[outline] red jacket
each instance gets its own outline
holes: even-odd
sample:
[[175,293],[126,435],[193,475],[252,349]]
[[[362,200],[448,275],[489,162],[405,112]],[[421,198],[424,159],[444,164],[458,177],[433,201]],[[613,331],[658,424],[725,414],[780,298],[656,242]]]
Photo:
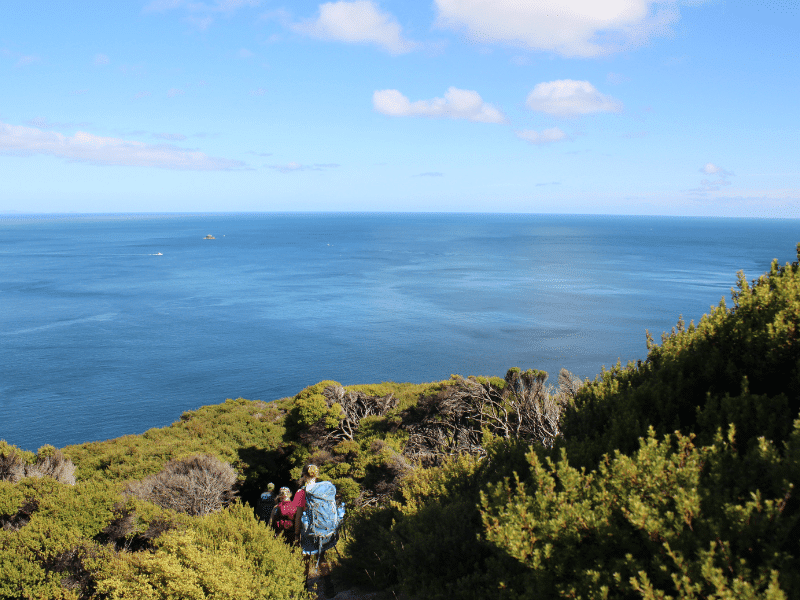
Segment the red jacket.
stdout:
[[283,501],[277,504],[275,518],[273,524],[278,529],[293,529],[295,524],[295,517],[298,510],[305,506],[305,490],[301,489],[296,492],[293,500]]

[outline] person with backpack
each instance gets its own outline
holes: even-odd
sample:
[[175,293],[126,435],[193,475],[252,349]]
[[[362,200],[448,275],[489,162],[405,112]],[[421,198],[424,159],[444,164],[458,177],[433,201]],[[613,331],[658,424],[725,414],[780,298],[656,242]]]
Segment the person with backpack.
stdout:
[[343,508],[336,505],[336,487],[330,481],[317,481],[320,469],[315,465],[308,465],[301,480],[302,489],[297,491],[296,499],[303,492],[295,520],[295,540],[300,547],[306,563],[305,574],[308,582],[312,562],[316,556],[315,571],[322,575],[324,592],[327,597],[335,596],[335,592],[330,573],[330,566],[325,556],[326,551],[334,548],[338,540]]
[[260,521],[267,523],[269,520],[276,502],[276,499],[273,492],[276,484],[269,482],[266,489],[260,496],[259,501],[256,507],[256,514]]

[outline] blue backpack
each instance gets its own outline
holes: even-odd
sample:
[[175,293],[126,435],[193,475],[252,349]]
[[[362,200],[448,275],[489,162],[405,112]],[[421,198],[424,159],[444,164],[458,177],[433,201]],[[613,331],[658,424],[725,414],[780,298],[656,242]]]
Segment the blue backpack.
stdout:
[[311,491],[307,489],[305,499],[307,507],[301,518],[302,529],[301,536],[301,547],[304,554],[317,554],[319,564],[319,555],[324,551],[334,547],[338,541],[340,528],[344,514],[344,504],[337,506],[336,501],[336,488],[331,482],[323,481],[314,485]]

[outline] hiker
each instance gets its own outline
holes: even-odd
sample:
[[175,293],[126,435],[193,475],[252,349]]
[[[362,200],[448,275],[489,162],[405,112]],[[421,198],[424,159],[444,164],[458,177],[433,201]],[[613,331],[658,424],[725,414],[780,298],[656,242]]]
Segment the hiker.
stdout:
[[295,517],[295,541],[300,547],[305,560],[305,573],[307,585],[311,571],[312,561],[316,563],[315,571],[322,576],[324,593],[328,597],[333,597],[335,592],[330,572],[331,568],[325,556],[326,551],[334,547],[338,539],[338,529],[343,513],[336,504],[336,487],[329,481],[318,482],[319,470],[316,465],[308,465],[300,482],[301,486],[294,499],[302,499]]
[[269,520],[269,526],[275,529],[275,533],[276,537],[280,536],[287,544],[292,544],[294,540],[295,519],[298,511],[299,502],[300,498],[295,493],[295,499],[291,500],[291,493],[288,487],[281,487],[278,495],[277,502],[271,513]]
[[266,489],[261,495],[256,508],[256,514],[260,521],[267,523],[269,520],[273,509],[276,503],[276,499],[274,495],[275,483],[269,482]]

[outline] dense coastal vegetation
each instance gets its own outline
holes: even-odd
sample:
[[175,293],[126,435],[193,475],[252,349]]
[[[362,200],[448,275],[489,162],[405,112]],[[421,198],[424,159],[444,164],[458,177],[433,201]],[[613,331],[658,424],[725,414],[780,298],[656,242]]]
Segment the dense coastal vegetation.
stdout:
[[304,596],[301,560],[254,518],[252,506],[268,481],[288,485],[308,462],[320,465],[322,478],[334,481],[350,509],[337,577],[379,589],[404,591],[420,598],[582,598],[587,599],[800,598],[800,345],[800,271],[797,264],[773,265],[768,273],[750,283],[741,274],[729,309],[723,301],[696,324],[682,321],[656,345],[648,334],[648,360],[614,366],[593,381],[580,382],[563,370],[552,387],[543,371],[510,369],[504,377],[459,377],[432,383],[347,386],[326,380],[270,404],[239,399],[185,413],[177,423],[134,436],[56,449],[48,445],[34,455],[0,443],[0,598],[298,598]]

